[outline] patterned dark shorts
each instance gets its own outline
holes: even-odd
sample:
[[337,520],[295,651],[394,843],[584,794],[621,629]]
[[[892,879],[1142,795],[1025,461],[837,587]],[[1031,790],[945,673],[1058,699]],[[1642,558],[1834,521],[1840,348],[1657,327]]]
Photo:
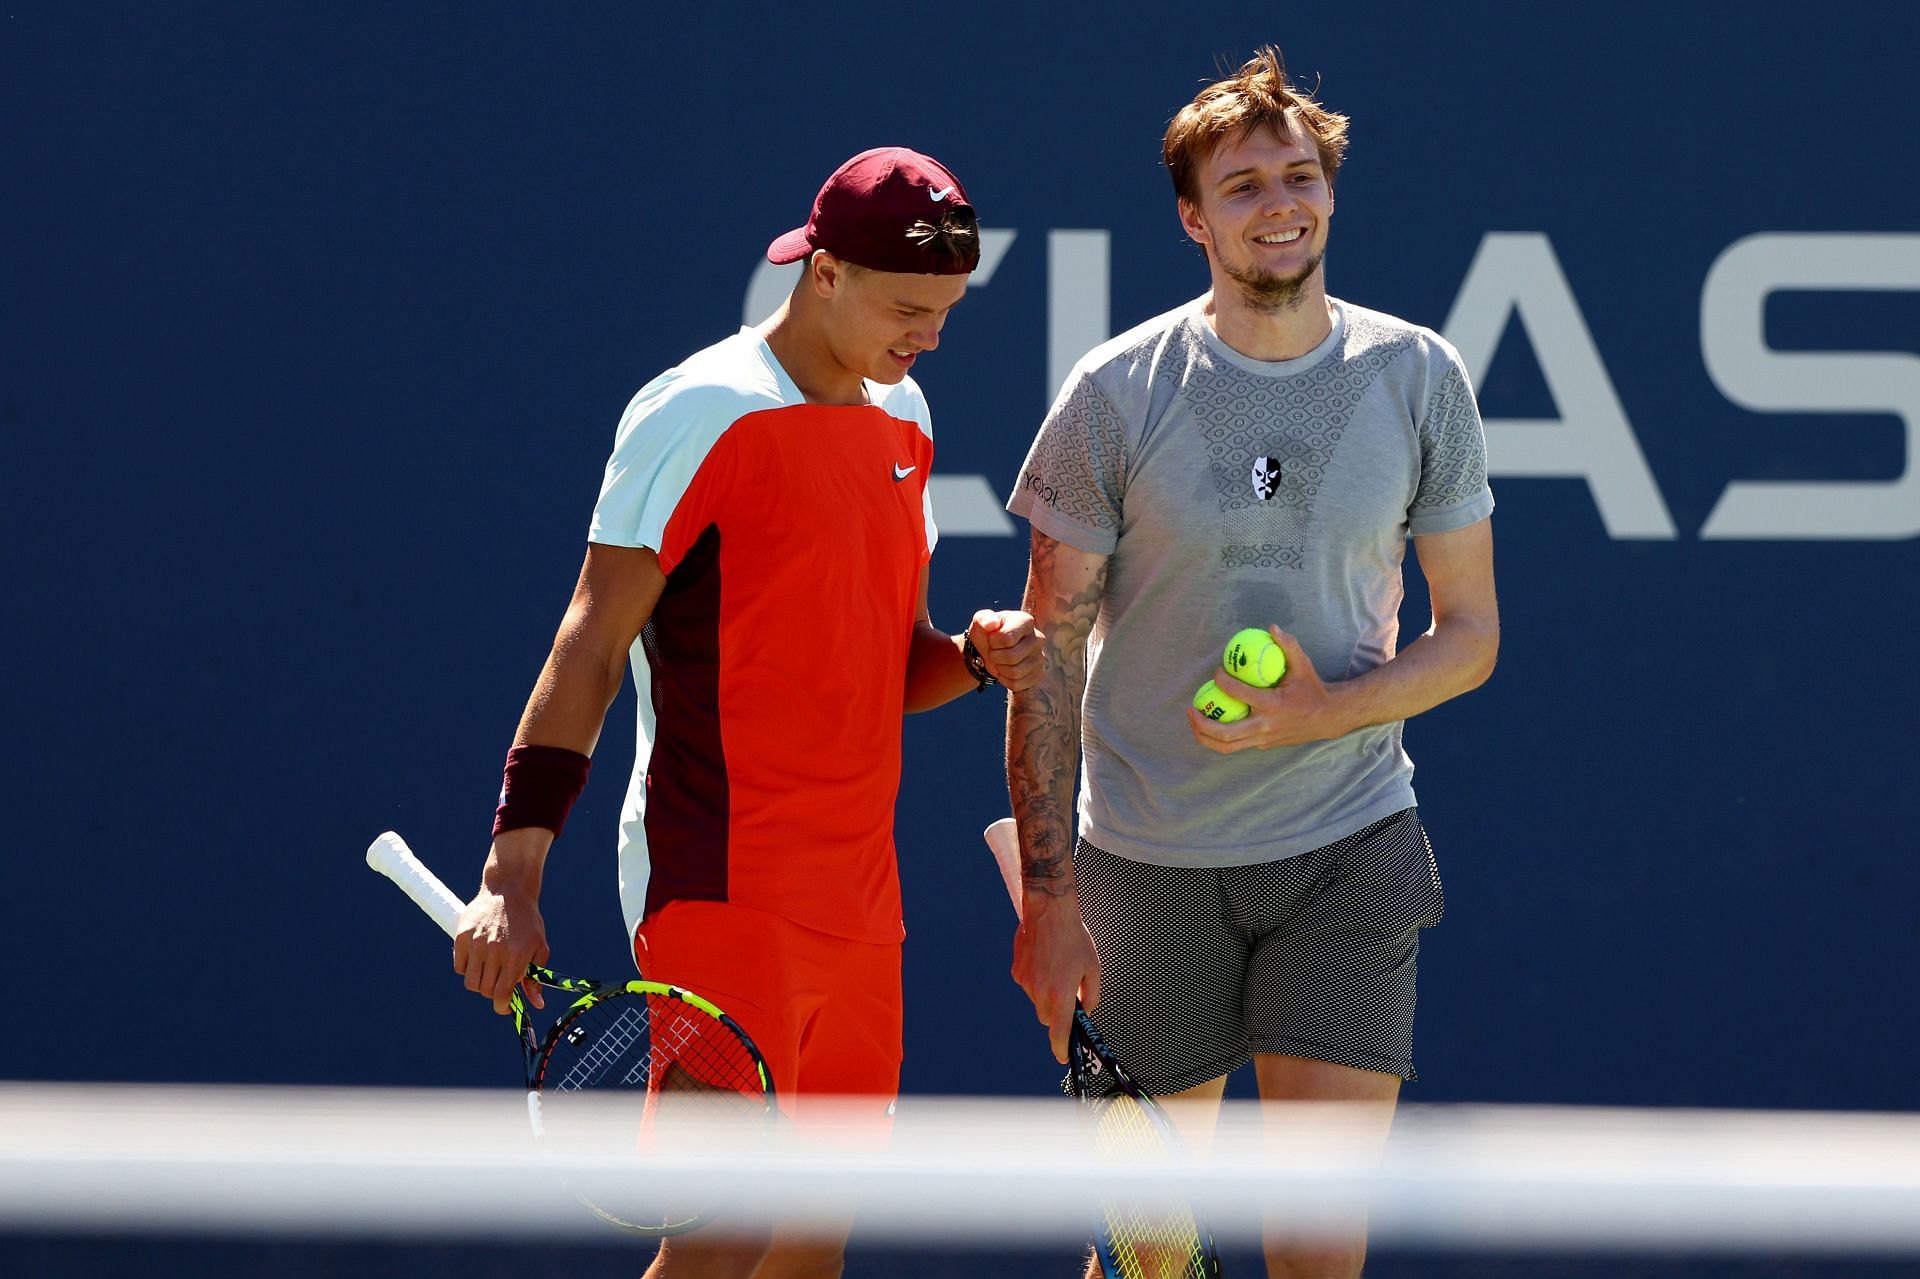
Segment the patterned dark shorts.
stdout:
[[1445,901],[1430,846],[1415,809],[1406,809],[1319,850],[1273,862],[1226,868],[1165,867],[1120,858],[1081,840],[1073,858],[1081,911],[1101,958],[1101,997],[1090,1017],[1139,1083],[1151,1093],[1174,1093],[1227,1074],[1258,1052],[1285,1054],[1416,1079],[1411,1057],[1419,931],[1440,921]]

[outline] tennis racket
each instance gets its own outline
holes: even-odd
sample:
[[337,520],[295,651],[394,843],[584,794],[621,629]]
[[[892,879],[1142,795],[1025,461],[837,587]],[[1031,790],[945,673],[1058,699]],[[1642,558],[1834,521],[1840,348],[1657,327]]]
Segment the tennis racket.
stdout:
[[[776,1113],[771,1075],[758,1049],[739,1025],[712,1003],[691,992],[655,981],[603,982],[561,975],[545,967],[530,966],[527,975],[542,985],[578,996],[543,1035],[537,1033],[519,987],[511,994],[510,1013],[523,1051],[529,1112],[535,1136],[555,1150],[636,1155],[678,1131],[691,1132],[710,1122],[771,1127]],[[718,1204],[663,1204],[597,1181],[593,1187],[570,1186],[587,1207],[614,1226],[649,1237],[683,1233],[708,1219]],[[454,936],[464,904],[416,858],[399,835],[386,831],[367,850],[367,863],[399,886],[448,936]],[[579,1105],[581,1094],[609,1095],[630,1095],[635,1105],[610,1119],[604,1101]]]
[[[1106,1279],[1219,1279],[1222,1269],[1210,1233],[1186,1203],[1118,1198],[1105,1201],[1093,1235],[1094,1252]],[[1177,1156],[1181,1144],[1163,1109],[1134,1081],[1076,1001],[1068,1052],[1068,1086],[1092,1118],[1096,1150],[1132,1160]],[[984,833],[1017,914],[1021,913],[1021,874],[1017,827],[1012,817],[993,822]]]

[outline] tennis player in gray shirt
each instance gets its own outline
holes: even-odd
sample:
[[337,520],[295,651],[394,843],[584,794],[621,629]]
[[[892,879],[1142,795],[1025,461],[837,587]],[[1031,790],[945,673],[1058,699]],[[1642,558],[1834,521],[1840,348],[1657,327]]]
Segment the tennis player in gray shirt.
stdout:
[[[1234,74],[1206,87],[1171,122],[1163,145],[1184,229],[1206,252],[1209,292],[1096,348],[1077,365],[1035,438],[1008,509],[1031,522],[1032,549],[1025,605],[1047,636],[1047,676],[1011,700],[1006,765],[1023,851],[1024,902],[1013,967],[1063,1061],[1076,996],[1142,1086],[1166,1099],[1192,1144],[1206,1145],[1228,1073],[1251,1059],[1263,1100],[1348,1101],[1383,1140],[1403,1081],[1410,1078],[1418,935],[1442,915],[1441,883],[1417,811],[1403,722],[1486,681],[1499,646],[1484,432],[1459,355],[1434,331],[1327,296],[1323,263],[1348,122],[1290,84],[1279,50],[1268,47]],[[1265,1251],[1272,1276],[1358,1276],[1365,1254],[1364,1222],[1319,1239],[1270,1236]],[[1219,669],[1225,639],[1244,627],[1270,628],[1288,662],[1277,686],[1255,689]],[[1402,647],[1397,630],[1408,538],[1432,599],[1432,627]],[[1238,722],[1219,723],[1190,708],[1195,689],[1209,677],[1252,709]]]

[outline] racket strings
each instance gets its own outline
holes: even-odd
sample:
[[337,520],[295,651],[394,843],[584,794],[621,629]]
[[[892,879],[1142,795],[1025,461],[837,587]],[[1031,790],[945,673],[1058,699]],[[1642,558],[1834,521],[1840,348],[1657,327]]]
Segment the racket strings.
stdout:
[[[1115,1196],[1103,1198],[1096,1252],[1106,1273],[1122,1279],[1213,1279],[1216,1273],[1193,1211],[1182,1202],[1161,1197]],[[1131,1162],[1170,1157],[1176,1148],[1166,1128],[1166,1120],[1146,1097],[1121,1078],[1092,1044],[1075,1038],[1068,1085],[1092,1116],[1096,1150],[1103,1156]]]
[[543,1052],[542,1086],[548,1090],[571,1091],[599,1087],[661,1088],[669,1075],[682,1086],[760,1095],[765,1091],[758,1060],[738,1032],[719,1019],[672,996],[654,993],[611,992],[594,998],[554,1026]]
[[584,1050],[550,1087],[563,1091],[573,1091],[612,1083],[616,1086],[644,1085],[651,1057],[644,1046],[649,1018],[647,1008],[631,1006],[634,1000],[606,1000],[597,1007],[613,1009],[612,1015],[593,1018],[597,1025],[581,1026],[593,1014],[591,1009],[558,1034],[563,1040],[569,1033],[582,1035]]
[[[1103,1257],[1123,1279],[1210,1279],[1211,1274],[1195,1217],[1186,1205],[1163,1198],[1116,1196],[1103,1200]],[[1103,1155],[1133,1161],[1172,1154],[1162,1123],[1138,1097],[1122,1092],[1089,1101],[1094,1113],[1095,1148]]]
[[[599,992],[576,1006],[549,1032],[539,1072],[543,1135],[551,1150],[592,1154],[618,1162],[683,1150],[723,1124],[743,1125],[749,1133],[771,1125],[773,1105],[757,1056],[741,1034],[721,1018],[665,991],[620,989]],[[604,1220],[649,1234],[673,1233],[697,1223],[718,1207],[712,1195],[644,1192],[615,1175],[593,1180],[571,1179],[573,1192]],[[631,1097],[631,1109],[611,1117],[604,1105],[586,1098]]]

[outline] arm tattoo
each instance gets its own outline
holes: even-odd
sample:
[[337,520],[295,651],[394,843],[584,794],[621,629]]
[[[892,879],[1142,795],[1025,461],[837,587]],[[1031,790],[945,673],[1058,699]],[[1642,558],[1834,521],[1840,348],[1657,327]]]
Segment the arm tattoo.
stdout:
[[1010,697],[1006,749],[1009,789],[1021,836],[1023,878],[1030,889],[1061,897],[1071,890],[1071,856],[1075,829],[1073,797],[1079,762],[1081,703],[1086,683],[1086,646],[1104,594],[1106,557],[1092,558],[1069,549],[1063,558],[1060,543],[1035,531],[1025,608],[1040,621],[1047,648],[1046,672],[1034,688]]

